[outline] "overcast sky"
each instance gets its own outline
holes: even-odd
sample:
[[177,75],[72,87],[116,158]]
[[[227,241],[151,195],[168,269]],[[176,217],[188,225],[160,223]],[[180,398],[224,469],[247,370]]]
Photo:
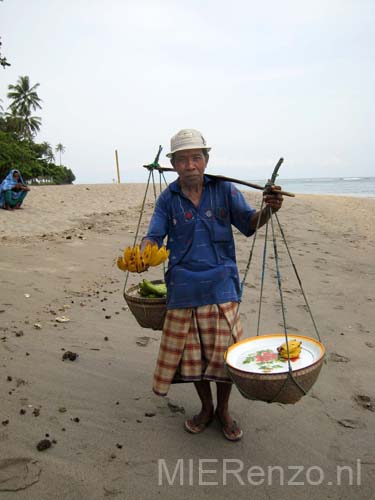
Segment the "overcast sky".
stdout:
[[162,164],[170,166],[166,157],[170,138],[180,128],[198,128],[212,147],[209,171],[249,179],[268,177],[279,156],[285,158],[280,177],[374,176],[375,0],[225,0],[4,0],[0,5],[0,32],[3,44],[2,51],[12,66],[0,72],[0,96],[6,105],[7,86],[21,75],[29,75],[32,84],[40,82],[39,95],[43,100],[42,129],[36,140],[67,146],[62,162],[73,170],[79,183],[111,182],[116,175],[114,149],[118,148],[123,181],[146,181],[146,172],[141,166],[152,161],[159,145],[163,145]]

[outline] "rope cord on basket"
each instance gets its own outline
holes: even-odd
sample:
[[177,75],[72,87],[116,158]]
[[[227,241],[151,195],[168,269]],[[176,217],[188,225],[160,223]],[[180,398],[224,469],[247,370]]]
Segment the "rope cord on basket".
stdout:
[[[165,178],[164,174],[160,169],[159,160],[160,154],[162,150],[162,146],[159,146],[158,152],[154,160],[154,162],[146,166],[149,170],[149,174],[146,187],[144,196],[141,208],[135,236],[133,245],[134,247],[136,243],[138,238],[142,218],[144,211],[148,191],[151,179],[152,179],[154,198],[156,202],[157,197],[155,177],[154,176],[154,170],[158,170],[159,174],[159,179],[160,193],[162,190],[162,182],[161,178],[163,177],[165,183],[168,187],[168,184]],[[123,294],[125,297],[126,290],[126,286],[128,281],[129,275],[129,271],[127,271],[126,277],[123,290]],[[165,277],[165,264],[163,261],[163,274]]]
[[311,310],[304,290],[302,284],[300,277],[294,262],[287,243],[282,226],[281,225],[278,217],[276,213],[275,216],[279,229],[289,257],[297,279],[303,296],[314,327],[315,331],[320,342],[321,342],[321,340],[319,332],[317,327]]
[[[252,260],[255,243],[260,223],[261,215],[263,209],[264,201],[262,197],[262,200],[259,212],[260,212],[257,222],[252,243],[248,260],[240,287],[240,301],[238,302],[234,317],[232,323],[230,331],[230,335],[228,337],[228,341],[227,350],[233,336],[234,341],[233,332],[237,319],[239,312],[240,304],[242,296],[245,283],[250,267]],[[230,371],[227,368],[227,373],[232,381],[236,386],[242,396],[248,399],[256,399],[254,398],[249,398],[236,383]],[[225,353],[224,360],[224,366],[226,367],[227,364],[226,361],[227,352]]]
[[[231,339],[233,335],[233,331],[235,323],[237,319],[241,300],[242,299],[243,291],[246,280],[250,267],[252,260],[255,244],[260,223],[261,216],[263,209],[264,204],[264,200],[262,197],[261,205],[259,211],[259,216],[257,222],[249,256],[247,264],[242,281],[240,287],[240,300],[238,304],[231,329],[230,334],[228,341],[228,346]],[[274,169],[270,180],[266,185],[265,193],[267,188],[271,189],[271,185],[275,182],[275,180],[278,174],[278,170],[283,162],[283,158],[280,158],[276,165]],[[263,260],[263,269],[265,264]],[[268,226],[268,220],[267,223]]]
[[[138,222],[135,236],[133,246],[135,246],[138,236],[141,222],[142,218],[148,190],[150,182],[152,169],[150,170],[146,187],[144,196],[140,213],[140,216]],[[129,276],[129,271],[127,271],[127,273],[124,285],[123,293],[124,297],[126,292],[126,287]]]
[[287,349],[288,361],[288,376],[279,390],[274,396],[270,402],[275,401],[283,389],[289,379],[291,379],[300,390],[301,390],[305,396],[308,392],[296,381],[292,374],[292,370],[290,358],[289,344],[287,330],[284,303],[281,282],[281,278],[277,247],[277,245],[274,227],[272,210],[270,207],[270,218],[274,251],[275,263],[277,278],[282,314],[284,331]]
[[[256,238],[260,223],[261,214],[263,209],[264,203],[264,197],[262,200],[259,212],[260,214],[258,218],[254,236],[249,257],[246,269],[245,270],[244,277],[242,281],[241,286],[240,298],[242,298],[242,295],[245,282],[250,266],[253,254]],[[271,187],[275,181],[278,174],[279,169],[284,160],[280,158],[275,167],[272,174],[271,179],[267,183],[265,187],[264,194],[271,191]],[[267,225],[268,227],[268,220]]]
[[267,248],[268,236],[268,231],[269,221],[267,221],[266,226],[264,239],[263,256],[262,267],[261,284],[260,295],[258,312],[257,325],[257,336],[259,336],[260,325],[261,311],[262,307],[262,303],[264,284],[265,273],[266,263]]

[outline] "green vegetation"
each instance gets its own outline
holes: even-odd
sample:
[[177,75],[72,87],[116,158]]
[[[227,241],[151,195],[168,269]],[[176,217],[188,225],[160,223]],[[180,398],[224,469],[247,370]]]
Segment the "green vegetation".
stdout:
[[41,108],[42,101],[39,97],[37,91],[39,83],[32,86],[28,76],[20,76],[15,85],[9,85],[7,98],[11,101],[5,112],[3,102],[0,98],[0,181],[5,177],[10,169],[16,169],[20,170],[25,181],[37,183],[62,184],[71,184],[75,179],[73,172],[61,164],[61,156],[65,151],[65,147],[61,143],[57,144],[55,151],[60,154],[60,164],[56,166],[53,147],[47,142],[37,143],[34,138],[41,128],[41,117],[32,115],[34,111]]

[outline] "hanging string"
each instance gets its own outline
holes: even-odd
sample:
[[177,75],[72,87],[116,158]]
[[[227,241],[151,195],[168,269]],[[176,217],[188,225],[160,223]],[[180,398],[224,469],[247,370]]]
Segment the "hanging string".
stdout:
[[[135,246],[137,241],[141,224],[142,217],[144,212],[147,195],[151,179],[152,179],[153,190],[155,202],[157,198],[155,177],[154,176],[154,170],[160,169],[159,158],[162,150],[162,146],[159,146],[158,152],[154,160],[151,164],[145,166],[149,171],[148,179],[142,204],[139,218],[134,240],[133,247]],[[127,271],[126,277],[123,290],[123,294],[125,297],[126,290],[126,286],[128,281],[129,275],[129,271]],[[164,276],[165,274],[165,264],[163,263]],[[165,181],[165,178],[163,173],[163,177]],[[159,171],[159,178],[160,176],[160,170]],[[161,181],[160,183],[160,189],[161,187]]]
[[[259,210],[259,214],[258,218],[257,223],[253,237],[251,248],[247,264],[242,281],[240,287],[240,295],[239,299],[231,326],[230,331],[230,336],[229,334],[228,339],[227,350],[229,346],[232,339],[236,341],[233,334],[233,331],[237,321],[238,315],[244,287],[246,280],[250,267],[252,260],[254,249],[255,244],[257,236],[264,204],[264,200],[262,197],[261,205]],[[229,369],[227,369],[227,372],[232,381],[236,386],[239,391],[243,397],[250,399],[256,399],[254,398],[249,398],[236,383]],[[226,366],[226,354],[224,357],[224,366]]]
[[281,235],[286,248],[290,260],[295,273],[297,279],[303,296],[305,301],[306,306],[310,315],[315,331],[319,340],[320,342],[321,340],[320,335],[314,318],[308,302],[307,297],[303,288],[302,282],[294,262],[287,242],[285,236],[283,229],[281,225],[278,217],[276,213],[275,214],[275,215]]
[[307,392],[297,381],[292,374],[292,368],[291,364],[288,338],[286,320],[285,309],[282,290],[281,277],[278,254],[276,237],[275,234],[273,219],[272,209],[269,207],[270,213],[270,217],[272,236],[274,252],[276,273],[277,275],[277,280],[280,298],[285,338],[287,348],[288,364],[288,376],[285,380],[283,384],[278,391],[274,396],[270,402],[275,401],[286,385],[287,381],[291,379],[294,383],[303,393],[305,395]]
[[240,289],[240,300],[241,302],[244,287],[248,273],[250,269],[250,267],[252,260],[255,244],[257,236],[260,223],[261,216],[264,204],[264,199],[262,198],[261,206],[260,207],[259,211],[259,215],[253,238],[250,252],[246,268],[245,269],[243,278],[241,282]]
[[[142,218],[143,214],[149,186],[151,177],[152,170],[150,170],[147,183],[143,200],[141,208],[140,214],[136,231],[134,240],[133,247],[135,246],[137,241],[141,223]],[[127,271],[126,277],[123,290],[123,295],[125,296],[127,282],[128,282],[129,275],[129,271]]]
[[268,231],[269,221],[267,220],[265,231],[264,241],[263,254],[262,267],[261,284],[260,295],[258,312],[257,325],[257,336],[259,336],[261,314],[262,304],[263,295],[264,283],[266,264],[267,249],[268,235]]

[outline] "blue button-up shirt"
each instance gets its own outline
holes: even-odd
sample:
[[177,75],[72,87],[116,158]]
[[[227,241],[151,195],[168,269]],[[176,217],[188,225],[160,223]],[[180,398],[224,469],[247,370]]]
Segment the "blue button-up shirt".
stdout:
[[160,247],[165,237],[168,236],[167,247],[170,251],[168,270],[165,277],[168,291],[167,304],[168,309],[195,307],[210,304],[217,304],[240,300],[240,286],[235,254],[235,248],[232,230],[232,223],[245,237],[255,233],[250,227],[250,218],[256,211],[249,206],[241,192],[231,183],[217,180],[204,176],[204,188],[198,208],[184,195],[177,180],[172,183],[162,192],[157,201],[146,238],[155,241]]

